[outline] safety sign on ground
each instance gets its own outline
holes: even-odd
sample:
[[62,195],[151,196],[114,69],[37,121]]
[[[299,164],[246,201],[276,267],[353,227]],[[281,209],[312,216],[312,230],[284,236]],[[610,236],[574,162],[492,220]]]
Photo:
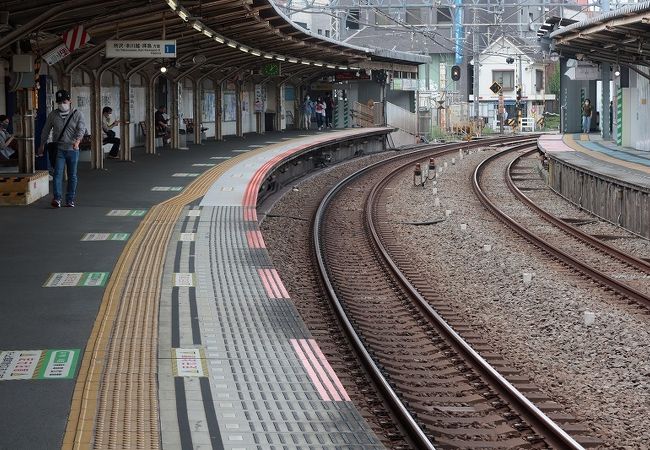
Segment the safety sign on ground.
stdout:
[[108,279],[110,272],[82,272],[80,273],[52,273],[44,285],[44,287],[103,287]]
[[48,350],[26,350],[0,351],[0,381],[7,380],[32,379],[72,379],[75,375],[80,353],[80,349],[52,349]]
[[190,348],[184,349],[180,348],[172,349],[172,368],[174,376],[187,377],[207,377],[207,368],[205,364],[205,357],[202,349],[194,348]]
[[195,273],[174,273],[174,287],[195,287]]
[[107,58],[176,58],[176,40],[107,40],[105,44]]
[[180,236],[180,241],[189,242],[194,241],[195,239],[195,233],[181,233]]
[[141,217],[145,215],[146,214],[146,210],[127,210],[122,209],[118,210],[111,210],[108,214],[107,212],[107,216],[120,216],[124,217],[128,216],[137,217]]
[[192,217],[199,217],[201,214],[201,210],[189,210],[187,216]]
[[156,186],[151,189],[153,191],[159,191],[163,192],[168,191],[180,191],[184,188],[181,186]]
[[175,173],[171,176],[176,177],[197,177],[201,174],[197,173]]
[[125,241],[129,239],[130,233],[85,233],[81,240],[84,241]]

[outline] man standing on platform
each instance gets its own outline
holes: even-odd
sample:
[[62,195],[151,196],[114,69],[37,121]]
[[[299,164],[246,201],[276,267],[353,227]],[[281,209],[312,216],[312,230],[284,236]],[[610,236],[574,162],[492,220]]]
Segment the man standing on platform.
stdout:
[[590,131],[592,112],[592,108],[589,99],[586,99],[582,107],[582,123],[583,133],[588,134]]
[[83,114],[77,109],[71,110],[70,93],[64,90],[60,90],[55,93],[55,98],[58,108],[54,110],[48,115],[41,137],[41,143],[38,150],[38,156],[42,156],[51,130],[54,140],[48,144],[48,154],[53,155],[54,174],[52,208],[61,208],[63,174],[66,167],[68,178],[65,207],[75,207],[75,202],[77,179],[77,166],[79,158],[79,145],[86,130]]

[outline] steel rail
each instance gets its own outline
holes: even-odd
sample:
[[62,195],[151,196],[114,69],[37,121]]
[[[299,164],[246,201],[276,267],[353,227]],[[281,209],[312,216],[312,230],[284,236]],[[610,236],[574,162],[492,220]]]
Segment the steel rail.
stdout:
[[401,167],[405,167],[432,154],[439,155],[450,153],[464,148],[511,142],[522,137],[510,137],[459,143],[445,144],[436,147],[428,146],[375,163],[360,170],[348,176],[335,185],[323,198],[314,216],[312,236],[315,256],[320,276],[335,313],[352,346],[375,383],[377,388],[402,426],[408,433],[408,438],[420,449],[436,449],[401,400],[381,371],[366,348],[348,317],[329,276],[323,250],[321,245],[324,217],[329,205],[336,195],[348,184],[374,169],[399,159],[408,158],[410,160]]
[[574,226],[560,219],[538,206],[519,189],[512,178],[512,172],[516,163],[522,158],[534,153],[536,148],[512,160],[506,171],[506,177],[507,185],[517,198],[534,211],[541,215],[545,219],[583,242],[596,248],[643,272],[650,274],[650,263],[632,255],[626,253],[621,250],[602,241],[586,233]]
[[572,266],[599,283],[626,297],[646,306],[650,306],[650,298],[643,293],[633,288],[621,283],[617,280],[575,258],[541,238],[530,232],[505,213],[499,210],[497,206],[491,201],[482,189],[480,185],[480,179],[483,172],[487,166],[496,159],[503,156],[503,151],[488,158],[478,165],[473,175],[473,188],[475,193],[483,205],[495,215],[499,219],[520,235],[532,243],[566,264]]
[[[366,202],[366,223],[372,235],[375,244],[380,254],[391,271],[416,302],[419,308],[441,333],[452,346],[480,373],[523,418],[551,445],[555,448],[570,449],[584,449],[581,445],[536,406],[493,367],[458,334],[418,291],[399,268],[384,245],[375,225],[374,217],[380,194],[392,179],[400,173],[404,167],[397,169],[373,188]],[[514,148],[523,147],[531,144],[524,144]]]

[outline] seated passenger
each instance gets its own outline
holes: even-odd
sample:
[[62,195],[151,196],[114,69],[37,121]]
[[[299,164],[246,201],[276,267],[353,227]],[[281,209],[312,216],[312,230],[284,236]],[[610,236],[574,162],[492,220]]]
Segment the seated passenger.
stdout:
[[17,156],[15,150],[11,146],[14,142],[14,136],[10,135],[7,130],[9,124],[9,120],[8,116],[4,115],[0,115],[0,156],[4,159],[16,158]]
[[118,155],[120,146],[120,139],[116,137],[116,133],[111,129],[120,124],[120,120],[111,121],[112,108],[108,107],[104,107],[102,113],[102,124],[103,140],[103,144],[112,144],[112,146],[108,156],[108,158],[113,159],[118,159]]
[[162,135],[164,140],[164,144],[168,144],[170,140],[170,131],[169,120],[166,116],[166,107],[160,106],[155,114],[155,119],[156,135]]

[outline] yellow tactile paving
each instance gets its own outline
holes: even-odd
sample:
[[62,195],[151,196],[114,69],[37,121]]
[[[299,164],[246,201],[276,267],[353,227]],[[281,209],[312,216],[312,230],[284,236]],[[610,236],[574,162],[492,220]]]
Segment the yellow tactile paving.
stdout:
[[184,206],[201,197],[222,174],[237,164],[264,151],[260,149],[231,159],[209,170],[195,180],[180,194],[152,208],[143,219],[127,244],[108,283],[83,357],[74,391],[72,406],[63,443],[62,449],[110,448],[153,449],[160,447],[157,390],[157,335],[158,301],[165,253],[170,236]]
[[[602,153],[590,150],[575,142],[574,137],[570,134],[565,134],[563,137],[563,142],[576,151],[587,155],[593,158],[606,162],[614,164],[631,169],[641,171],[650,175],[650,167],[644,165],[631,162],[609,156]],[[588,135],[582,134],[580,140],[583,141],[589,141]]]

